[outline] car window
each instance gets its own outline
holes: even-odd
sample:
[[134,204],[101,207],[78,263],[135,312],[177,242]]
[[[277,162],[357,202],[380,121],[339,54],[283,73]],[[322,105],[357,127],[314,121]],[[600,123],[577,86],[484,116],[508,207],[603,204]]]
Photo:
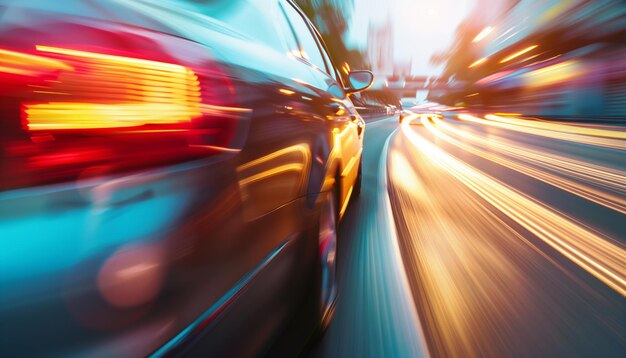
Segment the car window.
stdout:
[[338,84],[342,84],[342,81],[339,72],[335,66],[334,66],[332,61],[326,50],[322,44],[322,40],[316,35],[320,44],[320,48],[323,56],[325,60],[328,65],[329,71],[330,76],[335,79],[338,83]]
[[281,5],[292,27],[292,29],[295,34],[299,47],[295,49],[295,53],[299,53],[301,57],[305,59],[313,65],[325,72],[328,72],[324,58],[323,58],[317,43],[305,20],[295,8],[291,4],[282,2]]
[[220,30],[230,33],[239,33],[253,40],[257,43],[269,46],[280,51],[285,50],[281,38],[274,23],[276,6],[265,0],[160,0],[143,2],[129,1],[129,6],[148,8],[151,7],[163,9],[189,17],[189,20],[198,19],[198,16],[207,16],[217,21],[216,24],[225,25]]
[[229,25],[234,29],[260,42],[276,49],[282,49],[283,45],[273,23],[275,15],[273,6],[269,6],[268,2],[264,0],[221,0],[201,1],[195,0],[190,3],[197,3],[197,10],[204,14],[212,17]]
[[276,21],[276,25],[279,29],[286,44],[289,53],[300,56],[299,46],[297,40],[295,36],[293,27],[287,19],[287,16],[282,4],[279,4],[279,8],[278,12],[275,17]]

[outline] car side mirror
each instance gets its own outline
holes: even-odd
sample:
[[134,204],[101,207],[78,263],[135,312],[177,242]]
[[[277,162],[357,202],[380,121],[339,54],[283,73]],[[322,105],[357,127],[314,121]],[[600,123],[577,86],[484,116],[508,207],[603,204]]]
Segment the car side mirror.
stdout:
[[374,78],[372,72],[364,70],[360,70],[358,71],[351,71],[348,76],[349,86],[346,90],[347,93],[354,93],[362,91],[368,89],[372,85]]

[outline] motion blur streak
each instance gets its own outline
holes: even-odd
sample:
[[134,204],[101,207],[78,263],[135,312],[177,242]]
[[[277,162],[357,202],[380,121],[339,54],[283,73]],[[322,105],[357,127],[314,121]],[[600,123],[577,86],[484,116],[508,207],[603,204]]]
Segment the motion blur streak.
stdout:
[[484,118],[510,124],[534,128],[543,129],[566,133],[570,133],[618,139],[626,139],[626,131],[615,131],[603,129],[584,127],[580,127],[569,125],[544,121],[536,121],[512,117],[506,117],[494,115],[488,115]]
[[[621,213],[626,215],[626,200],[623,199],[626,194],[625,173],[621,171],[584,162],[554,154],[536,151],[527,147],[517,146],[510,141],[500,140],[491,136],[488,142],[481,137],[458,129],[433,116],[434,127],[429,121],[425,122],[427,128],[438,137],[464,150],[527,175]],[[584,185],[551,173],[550,171],[569,176],[574,179],[583,181],[592,185]],[[516,160],[514,161],[492,153],[489,149],[494,149]],[[457,140],[442,132],[441,128],[465,140],[463,141]],[[548,170],[537,170],[535,166],[541,167]],[[598,186],[606,190],[598,190],[593,186]],[[477,147],[482,147],[488,150],[477,149]],[[620,195],[614,195],[610,192],[614,192]]]
[[[477,194],[526,229],[531,232],[565,256],[618,292],[626,297],[626,268],[623,264],[626,260],[626,250],[612,243],[611,239],[601,236],[557,213],[553,210],[531,199],[478,171],[446,153],[417,134],[410,127],[410,122],[418,117],[409,117],[402,125],[402,132],[416,148],[427,154],[430,159],[471,189]],[[421,120],[425,125],[429,119],[425,116],[421,116]]]
[[[244,211],[245,220],[252,220],[263,214],[266,210],[270,210],[274,207],[280,205],[298,193],[303,191],[309,178],[307,174],[311,166],[310,146],[306,143],[299,143],[273,152],[237,166],[238,185],[241,191],[241,197],[248,205]],[[270,183],[281,187],[280,191],[273,193],[268,193],[267,187]]]
[[[626,141],[620,139],[610,138],[600,138],[592,136],[575,133],[570,133],[557,131],[554,127],[531,127],[510,123],[506,118],[498,116],[490,115],[485,116],[486,119],[479,118],[468,114],[459,114],[458,118],[465,121],[488,125],[515,131],[538,136],[593,145],[622,150],[626,150]],[[621,134],[617,133],[613,136],[618,136]],[[545,125],[551,126],[550,123]]]
[[59,70],[71,70],[71,67],[60,61],[39,56],[1,49],[0,50],[0,72],[30,76],[35,76],[48,71]]
[[417,316],[416,307],[407,282],[407,275],[398,245],[396,232],[387,190],[387,161],[388,135],[396,129],[395,121],[384,121],[368,124],[368,129],[365,133],[365,140],[368,144],[363,151],[363,189],[358,201],[354,201],[341,223],[342,230],[338,242],[340,246],[338,261],[345,262],[339,272],[339,294],[335,317],[319,349],[317,356],[326,358],[339,357],[429,357]]
[[174,124],[190,122],[201,115],[200,108],[200,87],[198,79],[194,72],[183,66],[154,61],[82,51],[37,45],[36,50],[57,57],[48,61],[60,61],[68,66],[60,74],[57,81],[51,81],[45,86],[38,86],[34,94],[42,94],[46,96],[41,103],[24,103],[25,118],[29,130],[81,129],[134,127],[149,124]]
[[532,45],[534,46],[530,46],[511,55],[500,61],[500,63],[504,63],[516,58],[528,52],[529,52],[538,47],[538,45]]
[[[237,169],[238,174],[241,178],[238,183],[242,188],[256,182],[264,180],[285,172],[294,171],[300,176],[303,171],[306,172],[311,164],[310,152],[308,144],[299,144],[293,146],[287,147],[247,163],[240,165]],[[290,188],[295,191],[305,184],[307,177],[302,175],[297,188]]]
[[477,66],[487,61],[488,58],[484,57],[474,62],[468,66],[468,68],[472,68]]

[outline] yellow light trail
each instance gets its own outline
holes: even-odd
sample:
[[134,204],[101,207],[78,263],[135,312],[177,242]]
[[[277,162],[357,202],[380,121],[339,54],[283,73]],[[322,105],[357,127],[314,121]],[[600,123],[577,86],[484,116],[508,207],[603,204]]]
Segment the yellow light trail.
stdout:
[[[25,122],[29,130],[90,129],[136,127],[148,124],[165,124],[188,123],[202,114],[200,109],[201,95],[200,83],[197,76],[192,70],[180,65],[141,59],[46,46],[37,45],[36,49],[40,52],[56,58],[41,62],[51,66],[60,61],[65,64],[60,70],[55,81],[46,88],[46,97],[36,98],[31,102],[24,103]],[[52,93],[63,94],[63,98],[55,98]]]
[[38,130],[106,128],[114,128],[133,127],[148,124],[172,124],[189,122],[191,113],[186,105],[171,103],[131,103],[109,104],[59,102],[27,104],[24,109],[29,121],[28,126],[29,130]]
[[[626,297],[626,250],[612,242],[611,238],[603,237],[582,226],[577,224],[569,218],[490,177],[450,155],[420,136],[410,128],[410,123],[418,117],[414,115],[407,118],[402,125],[402,133],[417,149],[425,153],[427,157],[496,208],[559,252],[622,295]],[[421,120],[425,125],[428,120],[426,116],[422,116]]]
[[[578,183],[543,170],[536,169],[533,165],[539,166],[568,175],[574,178],[626,195],[626,173],[560,156],[534,151],[532,149],[519,147],[509,142],[501,143],[491,137],[487,140],[483,137],[477,136],[453,127],[438,119],[434,118],[435,127],[428,121],[425,126],[437,136],[458,147],[479,156],[527,175],[621,213],[626,214],[626,200],[619,196]],[[491,151],[485,151],[472,146],[467,143],[486,148],[495,149],[519,161],[516,162],[495,154]],[[465,141],[457,140],[443,133],[440,128],[452,133],[460,137]],[[528,161],[531,165],[523,164]]]
[[472,40],[473,43],[477,43],[479,42],[489,35],[494,29],[493,27],[489,26],[487,26]]
[[532,45],[511,55],[500,61],[500,63],[504,63],[516,58],[538,47],[538,45]]
[[121,64],[138,67],[142,69],[157,69],[172,72],[177,72],[183,74],[188,70],[183,66],[174,64],[134,58],[90,52],[63,48],[40,45],[36,45],[36,49],[41,52],[52,53],[87,59],[91,61],[101,61],[101,63],[117,64]]
[[626,150],[626,141],[620,139],[599,137],[574,133],[568,133],[560,132],[543,128],[539,128],[513,124],[513,122],[507,122],[507,118],[498,116],[488,115],[485,117],[492,120],[483,119],[467,114],[461,114],[457,117],[462,120],[505,129],[524,133],[539,136],[562,140],[575,142],[622,150]]
[[488,58],[486,57],[484,57],[474,62],[468,66],[468,68],[472,68],[477,66],[487,61]]
[[2,49],[0,47],[0,72],[34,76],[50,71],[63,70],[72,70],[73,68],[67,64],[61,61],[40,56],[34,55]]
[[593,136],[626,140],[626,131],[618,131],[596,128],[574,126],[565,124],[542,121],[535,118],[531,119],[524,119],[513,116],[504,117],[499,115],[489,114],[485,118],[505,123],[534,128],[543,129],[560,132]]

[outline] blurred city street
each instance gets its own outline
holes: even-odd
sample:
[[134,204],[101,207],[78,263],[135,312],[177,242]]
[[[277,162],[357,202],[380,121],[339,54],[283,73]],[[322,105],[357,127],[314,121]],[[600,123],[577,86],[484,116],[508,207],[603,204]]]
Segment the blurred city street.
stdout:
[[276,357],[355,358],[577,357],[626,358],[626,0],[0,0],[0,357]]
[[[372,168],[364,182],[363,195],[348,212],[340,238],[349,242],[339,248],[344,264],[339,266],[340,294],[335,321],[323,343],[320,356],[379,356],[381,352],[397,352],[396,356],[414,356],[420,348],[434,356],[619,356],[623,353],[625,336],[624,319],[626,221],[624,216],[626,163],[618,146],[623,146],[626,127],[619,125],[580,125],[527,120],[523,122],[511,116],[486,116],[451,113],[443,118],[415,115],[394,132],[395,121],[390,119],[370,125],[366,143],[375,153],[364,153]],[[405,272],[422,328],[411,332],[413,339],[406,339],[405,319],[412,318],[411,310],[404,310],[404,315],[394,315],[393,310],[407,301],[400,290],[386,289],[385,270],[394,271],[393,265],[380,262],[381,248],[398,239]],[[384,172],[397,234],[384,231],[385,214],[376,214],[384,204],[374,199],[382,196],[375,190]],[[391,136],[387,153],[378,151],[387,136]],[[379,160],[386,160],[387,170],[374,171]],[[365,227],[379,228],[367,231]]]

